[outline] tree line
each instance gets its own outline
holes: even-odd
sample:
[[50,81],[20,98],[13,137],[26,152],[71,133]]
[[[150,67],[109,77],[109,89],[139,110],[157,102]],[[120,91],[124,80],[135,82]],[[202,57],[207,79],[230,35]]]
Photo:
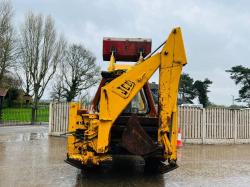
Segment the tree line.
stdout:
[[228,70],[226,70],[230,75],[231,79],[233,79],[236,85],[237,85],[240,87],[238,92],[239,96],[239,97],[235,99],[237,101],[246,103],[249,108],[250,106],[250,68],[242,66],[243,65],[237,65]]
[[52,98],[58,101],[64,100],[71,101],[79,95],[86,95],[85,90],[96,84],[99,79],[99,72],[100,68],[96,65],[96,58],[89,50],[85,48],[83,44],[68,43],[65,38],[56,31],[54,19],[50,16],[44,16],[41,14],[36,14],[32,12],[28,12],[23,23],[21,24],[20,28],[16,28],[13,23],[13,19],[14,13],[12,5],[9,1],[1,1],[0,4],[0,88],[6,88],[13,91],[10,101],[16,94],[17,90],[23,90],[24,95],[33,97],[32,108],[32,121],[35,121],[38,104],[49,84],[54,78],[53,90],[51,94]]
[[[31,12],[27,13],[24,20],[18,29],[13,23],[14,12],[11,3],[3,0],[0,4],[0,88],[9,88],[9,101],[11,102],[18,94],[18,90],[23,90],[24,94],[33,98],[32,107],[32,120],[35,121],[38,104],[48,86],[54,80],[52,87],[51,96],[55,101],[73,101],[77,96],[89,99],[86,90],[99,82],[99,74],[100,68],[96,64],[96,58],[83,44],[69,43],[63,36],[59,34],[55,27],[55,22],[51,16],[45,16]],[[187,74],[183,74],[180,81],[179,94],[182,103],[192,103],[196,97],[205,108],[211,104],[208,97],[209,88],[213,82],[207,78],[203,80],[195,80]],[[247,103],[250,107],[250,68],[239,65],[232,68],[226,71],[239,87],[239,97],[235,100]]]
[[[193,100],[198,97],[199,103],[203,105],[203,107],[206,107],[210,105],[215,105],[209,101],[208,93],[210,93],[209,88],[213,82],[207,78],[204,79],[204,81],[198,80],[194,81],[194,80],[189,74],[185,73],[184,72],[181,76],[179,86],[179,95],[180,103],[183,104],[193,104]],[[235,99],[235,101],[240,102],[246,103],[246,107],[250,107],[250,68],[245,67],[241,65],[237,65],[226,71],[230,74],[230,78],[240,87],[238,93],[239,93],[239,97]]]
[[207,78],[203,81],[199,80],[194,81],[194,79],[189,76],[191,75],[184,73],[181,76],[179,86],[179,97],[181,101],[179,101],[183,104],[193,104],[193,100],[197,97],[198,97],[199,103],[203,105],[203,107],[207,107],[210,103],[208,96],[209,89],[208,91],[209,86],[212,84],[212,81]]

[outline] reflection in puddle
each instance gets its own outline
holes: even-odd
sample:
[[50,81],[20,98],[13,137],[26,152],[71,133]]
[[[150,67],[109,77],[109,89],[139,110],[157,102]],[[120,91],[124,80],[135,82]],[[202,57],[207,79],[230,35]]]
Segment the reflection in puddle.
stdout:
[[95,186],[135,186],[139,184],[144,187],[158,186],[161,187],[165,185],[164,182],[163,175],[158,174],[154,174],[144,173],[144,163],[138,158],[134,159],[128,158],[119,158],[111,165],[102,167],[97,170],[90,170],[86,172],[82,171],[76,177],[76,185],[81,187],[86,186],[90,187]]
[[48,137],[48,133],[42,132],[35,132],[37,133],[31,132],[33,133],[20,133],[16,134],[2,135],[0,137],[0,142],[23,142],[42,139],[47,139]]

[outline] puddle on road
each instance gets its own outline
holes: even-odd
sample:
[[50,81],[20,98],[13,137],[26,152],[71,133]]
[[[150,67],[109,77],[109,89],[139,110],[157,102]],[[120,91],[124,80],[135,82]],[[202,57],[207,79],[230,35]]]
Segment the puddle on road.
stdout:
[[153,186],[165,186],[163,175],[160,174],[144,173],[144,163],[138,158],[134,159],[128,158],[118,158],[113,165],[106,166],[101,168],[97,170],[92,170],[85,172],[79,172],[76,176],[76,186],[82,187],[85,186],[93,187],[96,186],[135,186],[139,184],[144,187]]
[[95,170],[85,173],[67,164],[63,161],[66,156],[66,147],[67,143],[65,138],[53,137],[48,137],[48,128],[36,127],[13,127],[0,129],[0,186],[76,186],[83,187],[88,186],[92,187],[97,186],[140,186],[144,187],[183,186],[249,186],[250,182],[250,144],[238,145],[186,145],[178,150],[178,162],[179,168],[163,175],[144,174],[144,163],[140,160],[126,159],[114,160],[112,167],[107,167],[99,170]]
[[154,187],[158,186],[161,187],[165,186],[163,175],[150,175],[152,176],[136,175],[130,174],[130,171],[127,171],[127,175],[124,175],[124,170],[123,172],[115,175],[106,174],[104,178],[103,175],[94,174],[96,176],[86,177],[81,174],[78,174],[77,177],[75,186],[78,187],[82,187],[89,186],[87,187],[106,186],[113,187],[122,186],[137,186],[149,187],[154,186]]
[[47,139],[48,137],[48,133],[42,132],[33,132],[29,133],[16,133],[5,135],[1,135],[0,138],[0,142],[25,142],[34,140]]

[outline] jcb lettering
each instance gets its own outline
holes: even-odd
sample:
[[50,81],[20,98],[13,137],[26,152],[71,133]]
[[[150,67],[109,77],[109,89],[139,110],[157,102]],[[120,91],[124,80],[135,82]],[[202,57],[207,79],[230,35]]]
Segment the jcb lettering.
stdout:
[[121,87],[120,86],[116,88],[122,91],[120,92],[124,95],[127,95],[129,93]]
[[125,80],[122,84],[114,89],[113,92],[124,98],[127,98],[130,94],[135,85],[135,83],[129,80]]

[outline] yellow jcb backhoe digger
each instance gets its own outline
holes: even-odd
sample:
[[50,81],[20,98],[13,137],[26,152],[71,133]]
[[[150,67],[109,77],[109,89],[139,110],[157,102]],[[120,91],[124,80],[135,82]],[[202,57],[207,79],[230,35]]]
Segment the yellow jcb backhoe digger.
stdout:
[[[171,170],[177,168],[177,151],[176,149],[178,129],[177,124],[177,100],[179,80],[183,66],[187,63],[182,36],[180,28],[174,28],[167,39],[158,49],[151,53],[151,39],[134,39],[104,38],[103,43],[103,56],[104,60],[110,60],[109,64],[108,71],[102,72],[102,80],[93,100],[91,110],[82,109],[78,103],[72,103],[70,107],[69,117],[68,138],[67,136],[68,148],[66,162],[78,168],[82,169],[111,161],[114,155],[139,155],[145,159],[146,166],[151,164],[158,168],[163,161],[168,161],[167,170]],[[159,82],[158,111],[157,111],[148,82],[157,69],[159,69]],[[117,64],[116,61],[134,61],[134,65],[129,65]],[[161,47],[161,51],[157,52]]]

